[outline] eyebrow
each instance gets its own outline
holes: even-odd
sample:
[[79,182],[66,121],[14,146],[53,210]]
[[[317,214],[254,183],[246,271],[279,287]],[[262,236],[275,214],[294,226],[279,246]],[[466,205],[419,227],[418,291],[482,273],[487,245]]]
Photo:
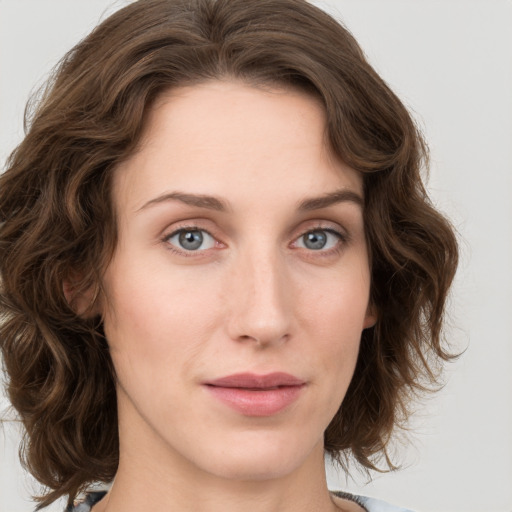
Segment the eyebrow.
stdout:
[[147,202],[140,208],[136,211],[142,210],[150,206],[169,201],[179,201],[188,205],[217,211],[224,212],[229,210],[228,204],[223,200],[213,196],[198,194],[194,194],[178,192],[169,192],[161,195]]
[[[200,194],[194,194],[179,192],[169,192],[150,200],[137,210],[137,212],[145,209],[148,207],[169,201],[178,201],[188,205],[212,210],[222,212],[226,212],[230,210],[227,202],[217,197]],[[326,208],[332,205],[344,202],[351,202],[363,207],[364,201],[361,195],[349,189],[340,189],[318,197],[308,198],[299,202],[297,209],[299,211],[311,211]]]
[[313,198],[306,199],[300,202],[298,208],[299,211],[309,211],[326,208],[332,205],[344,202],[351,202],[363,207],[364,203],[363,197],[359,194],[349,189],[340,189],[322,196]]

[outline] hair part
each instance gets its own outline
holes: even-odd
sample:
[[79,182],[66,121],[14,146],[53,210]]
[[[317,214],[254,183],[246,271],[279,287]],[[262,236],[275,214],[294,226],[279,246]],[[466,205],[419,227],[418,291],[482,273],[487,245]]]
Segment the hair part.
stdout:
[[112,174],[118,165],[136,151],[149,109],[163,92],[176,87],[223,79],[237,80],[257,86],[294,87],[320,99],[325,107],[329,145],[342,161],[363,174],[365,193],[365,227],[372,266],[371,302],[380,317],[374,327],[364,330],[355,374],[342,405],[325,432],[325,451],[342,463],[352,455],[363,467],[375,469],[380,455],[392,466],[386,450],[393,429],[407,418],[411,395],[436,383],[436,364],[451,357],[444,347],[441,336],[446,297],[457,266],[457,244],[450,224],[431,205],[419,175],[427,159],[426,144],[407,110],[372,68],[351,34],[326,13],[302,0],[139,0],[113,14],[64,57],[33,113],[27,115],[27,136],[9,158],[6,172],[0,178],[0,346],[8,379],[8,394],[27,431],[23,458],[29,471],[50,490],[39,499],[42,507],[67,494],[69,502],[92,481],[111,481],[117,470],[119,455],[114,371],[99,317],[79,314],[70,305],[63,286],[71,282],[68,295],[101,295],[102,275],[116,248],[117,230],[112,200]]

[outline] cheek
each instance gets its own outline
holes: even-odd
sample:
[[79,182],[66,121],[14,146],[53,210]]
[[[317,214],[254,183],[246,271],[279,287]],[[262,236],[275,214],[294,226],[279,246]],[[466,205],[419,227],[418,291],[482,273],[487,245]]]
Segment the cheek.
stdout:
[[300,316],[306,319],[310,324],[314,324],[318,330],[319,336],[322,332],[329,336],[336,332],[342,338],[351,338],[356,334],[360,335],[364,327],[368,309],[369,297],[369,270],[362,264],[349,266],[316,279],[311,276],[305,276],[300,286],[301,308]]
[[211,300],[217,285],[211,279],[205,279],[183,271],[171,273],[168,266],[155,266],[149,271],[117,262],[115,274],[110,274],[107,281],[108,303],[104,316],[105,333],[111,349],[112,358],[119,378],[124,374],[129,379],[138,374],[154,383],[164,375],[168,380],[168,368],[181,368],[185,371],[188,363],[200,349],[202,343],[216,321],[215,301]]
[[329,280],[317,281],[318,285],[313,292],[310,285],[303,289],[301,310],[298,315],[298,320],[309,334],[312,353],[324,371],[336,385],[348,385],[353,373],[358,356],[361,334],[365,326],[365,321],[367,314],[369,295],[369,273],[364,266],[359,267],[355,266],[351,271],[334,273]]

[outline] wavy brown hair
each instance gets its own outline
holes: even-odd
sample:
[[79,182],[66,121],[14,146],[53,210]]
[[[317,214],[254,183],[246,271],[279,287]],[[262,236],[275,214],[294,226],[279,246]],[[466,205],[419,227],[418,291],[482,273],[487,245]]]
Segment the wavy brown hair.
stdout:
[[116,248],[116,221],[111,198],[112,174],[117,165],[133,153],[144,127],[145,116],[155,99],[170,88],[217,79],[236,79],[249,84],[298,88],[320,99],[326,108],[328,140],[334,152],[347,164],[363,174],[365,193],[365,226],[372,268],[371,300],[380,318],[375,326],[364,331],[354,377],[342,405],[325,432],[325,451],[342,462],[351,453],[362,466],[373,469],[381,456],[389,463],[386,450],[393,428],[407,417],[411,394],[435,383],[439,362],[450,358],[442,343],[441,330],[446,297],[457,265],[457,244],[449,223],[432,207],[419,174],[427,160],[425,144],[408,111],[367,62],[359,46],[347,30],[327,14],[303,0],[139,0],[113,14],[65,56],[27,119],[27,136],[8,159],[6,172],[0,177],[0,342],[9,396],[26,429],[23,458],[27,468],[49,491],[39,499],[42,507],[66,494],[70,501],[91,482],[111,480],[116,472],[119,454],[114,373],[100,318],[77,314],[63,293],[64,282],[70,283],[74,293],[92,289],[101,294],[102,273]]

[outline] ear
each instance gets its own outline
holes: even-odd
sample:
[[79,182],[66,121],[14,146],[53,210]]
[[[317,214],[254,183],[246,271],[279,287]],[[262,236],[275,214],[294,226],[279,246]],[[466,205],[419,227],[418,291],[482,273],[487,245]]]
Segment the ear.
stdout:
[[378,316],[377,311],[375,305],[370,303],[367,308],[367,309],[363,325],[363,329],[371,328],[371,327],[375,326],[376,323],[378,319]]
[[63,281],[63,292],[66,300],[71,309],[79,316],[85,318],[91,318],[100,314],[101,310],[99,302],[98,286],[91,286],[85,289],[84,288],[83,279],[74,276]]

